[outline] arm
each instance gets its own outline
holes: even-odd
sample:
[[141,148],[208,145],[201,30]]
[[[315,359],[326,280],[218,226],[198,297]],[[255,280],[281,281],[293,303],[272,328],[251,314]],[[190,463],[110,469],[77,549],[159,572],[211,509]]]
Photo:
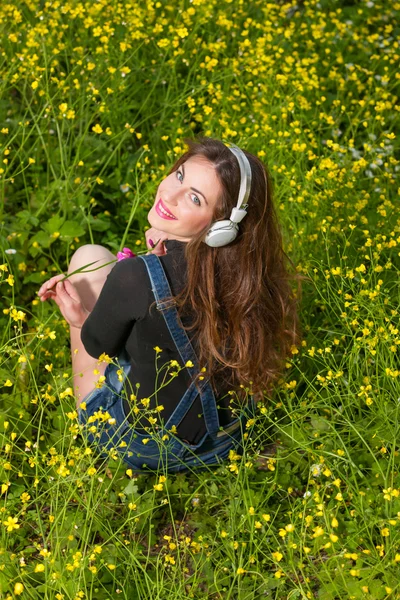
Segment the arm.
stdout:
[[87,315],[82,325],[81,332],[81,340],[86,350],[90,356],[97,358],[103,353],[107,353],[110,357],[117,356],[124,347],[127,339],[135,323],[137,315],[137,281],[136,258],[129,258],[116,263],[108,275],[92,312]]

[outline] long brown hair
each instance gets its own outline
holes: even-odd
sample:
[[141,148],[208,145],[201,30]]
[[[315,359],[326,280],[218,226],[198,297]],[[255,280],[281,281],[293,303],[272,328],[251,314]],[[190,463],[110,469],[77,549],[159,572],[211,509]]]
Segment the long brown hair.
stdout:
[[[297,274],[289,274],[286,263],[294,264],[282,249],[282,236],[272,198],[272,184],[266,167],[255,155],[243,150],[250,163],[252,174],[252,181],[246,217],[239,223],[238,235],[234,241],[223,247],[210,247],[202,242],[212,222],[229,218],[232,208],[237,205],[240,183],[240,171],[237,159],[222,141],[207,137],[199,137],[195,140],[184,138],[188,149],[174,164],[168,175],[175,171],[192,156],[202,156],[213,164],[223,189],[222,195],[218,198],[211,222],[185,246],[185,258],[187,262],[187,281],[181,292],[174,298],[179,317],[189,314],[192,318],[190,326],[181,326],[187,331],[193,331],[198,347],[199,368],[206,367],[206,372],[196,372],[193,377],[199,392],[197,376],[206,377],[214,389],[217,400],[220,395],[214,381],[217,375],[225,381],[232,391],[248,387],[250,394],[272,393],[273,385],[281,376],[293,346],[298,347],[302,341],[297,310],[301,295],[301,279],[309,279]],[[290,284],[291,279],[297,280],[297,292],[293,293]]]

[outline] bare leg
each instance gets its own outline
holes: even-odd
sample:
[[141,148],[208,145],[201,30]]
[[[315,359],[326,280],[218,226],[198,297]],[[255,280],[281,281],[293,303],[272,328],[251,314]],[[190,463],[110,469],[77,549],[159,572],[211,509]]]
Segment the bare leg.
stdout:
[[[94,358],[87,353],[81,341],[81,330],[70,326],[71,352],[75,396],[77,409],[87,393],[96,390],[95,386],[100,376],[104,374],[107,364],[105,363],[98,364],[98,359]],[[98,270],[84,273],[79,273],[71,276],[70,281],[77,289],[86,309],[91,312],[95,304],[108,275],[116,263],[112,263]],[[94,268],[117,258],[110,251],[101,245],[89,244],[79,247],[71,259],[68,274],[83,266],[98,259],[96,264],[87,268]],[[92,372],[96,369],[100,372],[96,375]]]

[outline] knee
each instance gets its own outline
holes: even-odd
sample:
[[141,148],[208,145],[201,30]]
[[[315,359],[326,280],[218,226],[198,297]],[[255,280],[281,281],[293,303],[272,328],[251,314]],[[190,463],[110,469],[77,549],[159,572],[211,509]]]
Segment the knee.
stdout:
[[[68,274],[79,268],[102,258],[104,262],[110,261],[116,258],[108,249],[101,245],[97,244],[86,244],[79,247],[74,253],[71,258],[68,269]],[[93,265],[93,269],[100,264],[100,262]]]

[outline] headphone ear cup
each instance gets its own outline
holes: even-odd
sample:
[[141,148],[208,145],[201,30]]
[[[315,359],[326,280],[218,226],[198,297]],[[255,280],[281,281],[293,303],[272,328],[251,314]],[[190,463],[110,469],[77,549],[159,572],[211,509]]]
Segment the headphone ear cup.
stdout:
[[237,236],[238,232],[238,225],[230,220],[221,220],[213,223],[207,233],[204,241],[208,246],[213,247],[221,247],[227,245],[235,240]]

